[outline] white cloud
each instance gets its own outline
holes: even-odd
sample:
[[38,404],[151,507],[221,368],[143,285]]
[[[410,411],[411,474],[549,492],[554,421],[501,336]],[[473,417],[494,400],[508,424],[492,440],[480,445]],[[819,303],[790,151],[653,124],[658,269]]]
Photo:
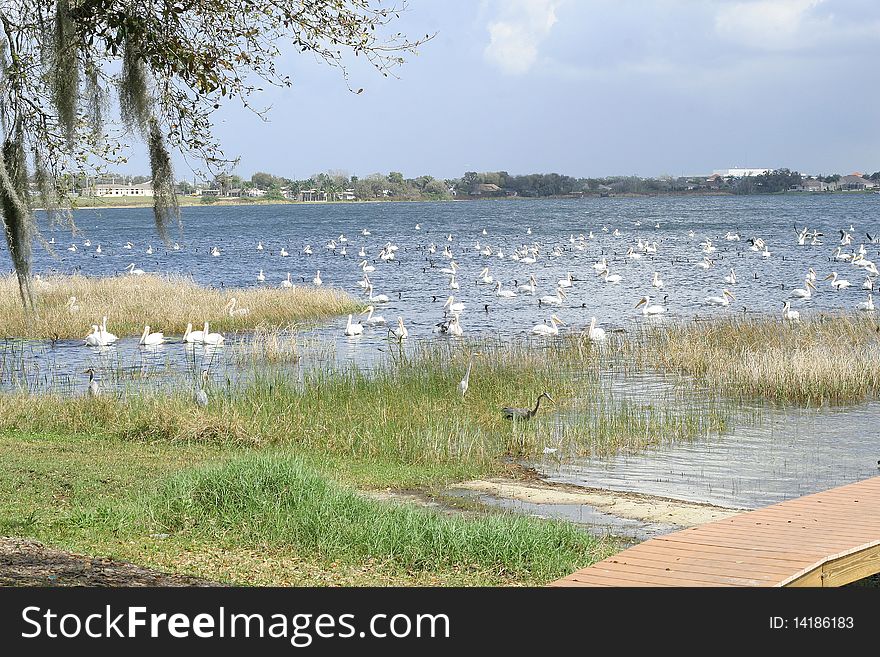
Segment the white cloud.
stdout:
[[518,75],[528,72],[538,59],[540,45],[548,36],[557,20],[556,11],[562,0],[508,0],[501,4],[499,20],[490,21],[487,26],[490,40],[483,53],[486,59],[507,74]]
[[755,0],[748,2],[736,2],[726,3],[717,13],[715,19],[715,30],[722,37],[749,47],[766,50],[793,50],[805,45],[807,33],[813,33],[831,18],[821,19],[812,15],[812,11],[825,0]]

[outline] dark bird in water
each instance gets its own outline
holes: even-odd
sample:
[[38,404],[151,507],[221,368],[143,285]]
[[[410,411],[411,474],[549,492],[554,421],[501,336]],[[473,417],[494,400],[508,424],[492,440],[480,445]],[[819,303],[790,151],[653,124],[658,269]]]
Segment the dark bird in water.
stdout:
[[538,397],[534,409],[521,408],[505,407],[502,410],[502,414],[505,419],[518,419],[527,420],[534,416],[537,412],[542,398],[547,398],[550,403],[554,401],[547,392],[542,392]]

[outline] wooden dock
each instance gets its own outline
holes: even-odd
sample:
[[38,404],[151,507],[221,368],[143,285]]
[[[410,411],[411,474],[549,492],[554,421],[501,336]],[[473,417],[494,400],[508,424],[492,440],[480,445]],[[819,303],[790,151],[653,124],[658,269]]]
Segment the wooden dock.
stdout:
[[880,572],[880,476],[686,529],[647,541],[556,581],[553,586],[839,586]]

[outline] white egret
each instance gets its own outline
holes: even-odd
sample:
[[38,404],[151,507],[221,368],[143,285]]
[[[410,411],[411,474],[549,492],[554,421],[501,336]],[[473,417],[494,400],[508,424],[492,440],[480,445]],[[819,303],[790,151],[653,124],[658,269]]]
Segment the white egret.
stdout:
[[466,373],[464,377],[460,382],[458,388],[459,392],[463,397],[465,395],[469,387],[469,379],[471,372],[473,363],[476,356],[481,355],[477,352],[471,354],[469,358],[468,365]]

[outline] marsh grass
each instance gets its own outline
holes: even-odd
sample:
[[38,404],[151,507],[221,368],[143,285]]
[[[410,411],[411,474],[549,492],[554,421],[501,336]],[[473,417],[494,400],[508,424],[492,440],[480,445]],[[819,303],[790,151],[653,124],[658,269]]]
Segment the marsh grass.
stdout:
[[240,365],[248,364],[256,366],[263,365],[292,364],[300,361],[301,355],[297,340],[297,332],[295,324],[282,327],[257,326],[246,339],[237,343],[233,349],[233,361]]
[[689,322],[663,328],[649,329],[620,345],[619,352],[639,366],[684,374],[712,389],[732,397],[759,399],[773,403],[794,403],[812,405],[855,402],[876,397],[880,391],[880,327],[874,317],[826,316],[817,319],[791,324],[772,319],[729,319],[707,322]]
[[[41,277],[35,284],[37,315],[32,318],[25,313],[17,297],[17,284],[14,276],[0,277],[0,335],[24,338],[57,339],[83,338],[94,324],[100,324],[103,316],[108,316],[108,330],[119,336],[140,336],[145,325],[167,334],[182,334],[189,322],[198,331],[207,320],[213,331],[224,332],[246,331],[259,327],[267,329],[285,327],[295,322],[325,318],[358,311],[362,305],[345,292],[331,288],[298,286],[292,289],[277,288],[215,289],[202,287],[185,277],[149,275],[133,276],[128,274],[114,277],[89,277],[78,275]],[[237,299],[237,308],[247,308],[247,314],[230,316],[225,308],[232,296]],[[67,301],[75,296],[77,310],[71,311]]]
[[448,516],[413,506],[369,500],[318,475],[294,455],[267,454],[246,456],[220,465],[184,471],[167,479],[146,502],[143,512],[152,531],[197,536],[203,540],[247,546],[281,546],[303,555],[326,561],[362,562],[371,558],[400,570],[444,571],[454,568],[490,569],[500,575],[542,582],[596,560],[597,541],[571,524],[539,521],[512,514],[493,514],[472,518]]

